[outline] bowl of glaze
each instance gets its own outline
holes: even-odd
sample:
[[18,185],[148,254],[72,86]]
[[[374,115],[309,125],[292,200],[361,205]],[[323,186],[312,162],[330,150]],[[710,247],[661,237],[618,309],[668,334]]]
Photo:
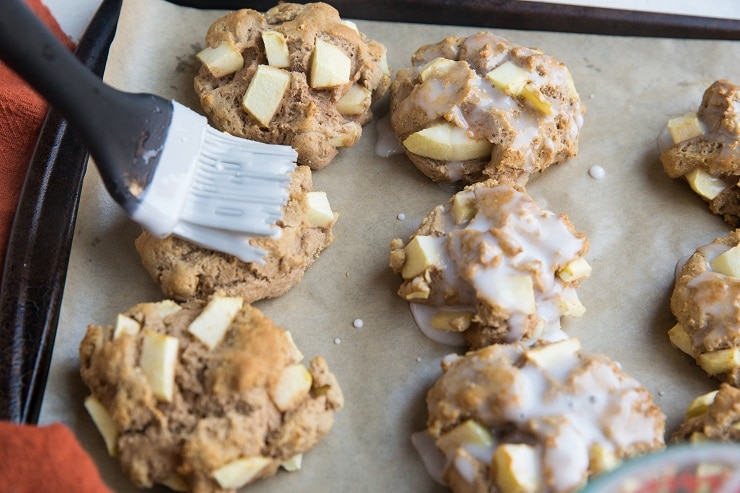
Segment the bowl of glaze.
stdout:
[[740,444],[704,443],[700,444],[685,444],[669,446],[663,451],[642,456],[626,461],[622,465],[611,471],[593,479],[580,493],[740,493]]

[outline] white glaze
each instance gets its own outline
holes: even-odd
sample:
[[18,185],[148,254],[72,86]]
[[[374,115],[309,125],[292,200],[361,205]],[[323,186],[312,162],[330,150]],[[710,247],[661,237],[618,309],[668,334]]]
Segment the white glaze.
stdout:
[[[461,193],[474,194],[478,210],[476,214],[468,223],[456,225],[448,205],[438,207],[436,213],[440,216],[446,234],[438,238],[442,266],[435,290],[455,292],[467,311],[477,306],[481,301],[497,305],[510,310],[508,341],[512,342],[523,339],[527,314],[521,310],[519,301],[509,289],[511,276],[531,276],[535,294],[535,314],[541,326],[534,337],[530,337],[524,342],[531,344],[539,338],[547,340],[559,340],[563,338],[560,321],[563,312],[558,299],[578,299],[575,290],[563,282],[556,274],[560,268],[578,257],[584,248],[585,240],[574,236],[563,221],[554,213],[540,209],[526,194],[506,186],[478,187]],[[421,331],[435,341],[456,347],[465,345],[461,334],[451,334],[431,328],[430,320],[436,308],[412,304],[412,312]],[[473,257],[462,245],[472,243],[481,245],[481,258]],[[484,204],[496,204],[495,209]],[[510,246],[504,249],[502,242]],[[513,256],[509,250],[517,250]]]

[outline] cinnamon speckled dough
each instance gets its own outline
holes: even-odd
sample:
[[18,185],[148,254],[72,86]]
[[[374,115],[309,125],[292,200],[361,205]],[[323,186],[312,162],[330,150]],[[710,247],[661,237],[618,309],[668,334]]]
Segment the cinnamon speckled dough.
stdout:
[[[577,153],[579,134],[585,110],[565,65],[538,50],[517,45],[497,35],[483,32],[466,38],[453,37],[419,48],[412,57],[412,68],[399,70],[391,88],[391,123],[396,136],[403,142],[414,133],[441,123],[448,122],[465,131],[470,138],[491,142],[492,150],[484,156],[468,159],[446,159],[411,151],[405,147],[406,154],[419,170],[434,181],[471,183],[490,178],[524,185],[532,174],[542,171],[551,165],[561,163]],[[509,61],[526,72],[533,97],[542,99],[552,112],[547,115],[524,97],[495,87],[485,75]],[[446,63],[420,77],[421,71],[438,57],[457,62]]]
[[[216,127],[231,134],[263,142],[289,145],[297,150],[299,163],[318,169],[325,167],[337,153],[337,147],[351,147],[359,139],[363,125],[372,119],[371,104],[387,91],[390,81],[384,46],[360,33],[352,23],[345,23],[334,8],[324,3],[316,3],[303,5],[286,3],[275,6],[264,14],[250,9],[237,10],[219,19],[209,28],[206,38],[208,46],[214,47],[223,41],[233,41],[242,53],[245,66],[234,74],[216,79],[204,65],[195,79],[194,86],[204,110]],[[258,67],[268,63],[262,38],[264,31],[275,31],[283,34],[289,49],[289,66],[284,69],[290,73],[290,83],[277,112],[266,127],[242,108],[242,99]],[[318,89],[309,86],[312,52],[317,39],[323,40],[340,49],[351,59],[350,82],[334,87]],[[336,104],[354,85],[362,87],[371,94],[356,114],[341,113]]]
[[[466,187],[448,202],[431,210],[408,242],[398,239],[391,241],[390,267],[405,279],[397,292],[403,299],[437,312],[459,314],[462,318],[452,321],[445,330],[460,333],[472,349],[495,343],[525,341],[530,344],[540,338],[555,339],[566,337],[560,329],[561,316],[580,317],[585,310],[575,291],[582,281],[591,274],[591,269],[584,257],[590,245],[585,233],[577,232],[567,215],[540,209],[522,187],[503,184],[490,180]],[[419,257],[413,245],[423,241],[430,245],[436,260],[421,268],[408,271]]]
[[[710,374],[735,386],[740,386],[740,366],[737,362],[740,358],[733,357],[733,352],[740,354],[740,279],[717,271],[710,265],[717,257],[740,244],[740,230],[736,230],[710,244],[699,248],[678,271],[675,285],[670,302],[671,309],[679,324],[671,330],[673,343],[696,359],[698,364]],[[675,335],[677,330],[685,335],[686,344],[682,348],[681,337]]]
[[703,441],[707,440],[729,442],[740,442],[740,389],[727,384],[721,384],[719,389],[701,397],[702,399],[709,397],[709,403],[705,406],[700,406],[697,410],[687,414],[686,418],[679,428],[671,435],[671,440],[675,442],[688,441]]
[[[187,330],[191,323],[203,313],[205,301],[196,300],[179,305],[172,301],[137,304],[124,314],[137,322],[139,329],[116,335],[115,327],[90,325],[79,349],[82,379],[112,419],[117,433],[113,440],[114,454],[136,487],[149,488],[155,483],[167,484],[182,491],[227,493],[236,489],[220,486],[212,472],[239,459],[258,457],[260,465],[252,480],[274,475],[283,462],[312,448],[332,428],[334,412],[343,406],[343,395],[324,359],[318,356],[305,364],[311,382],[289,400],[276,399],[282,376],[301,363],[303,356],[287,331],[276,326],[259,311],[245,303],[232,318],[226,318],[227,328],[222,340],[211,349]],[[153,334],[172,337],[177,343],[173,393],[169,402],[158,396],[142,365],[143,340]]]
[[[455,493],[508,491],[571,492],[583,486],[588,477],[613,468],[623,459],[663,448],[665,417],[648,392],[637,380],[622,371],[607,356],[583,353],[577,338],[553,343],[540,343],[530,348],[521,343],[491,346],[459,356],[453,353],[442,361],[442,374],[427,394],[428,421],[427,431],[445,458],[441,478]],[[514,454],[520,489],[513,488],[507,480],[510,454]]]
[[666,173],[673,178],[685,177],[696,170],[701,170],[717,181],[721,191],[714,197],[701,196],[709,203],[711,211],[723,217],[725,221],[733,227],[740,227],[740,189],[736,186],[740,178],[740,101],[740,87],[726,80],[717,80],[705,92],[696,115],[704,127],[705,133],[684,141],[669,146],[662,152],[660,159]]
[[144,231],[134,242],[145,268],[154,281],[159,285],[166,296],[181,300],[204,298],[218,290],[230,295],[244,297],[249,303],[262,299],[280,296],[300,282],[306,270],[324,249],[333,242],[332,223],[324,227],[310,225],[306,216],[307,209],[306,194],[312,187],[311,172],[307,166],[298,166],[294,172],[290,187],[290,196],[282,219],[276,224],[282,229],[279,238],[260,237],[252,240],[251,244],[261,248],[267,252],[263,264],[243,262],[233,256],[198,246],[175,236],[160,239]]

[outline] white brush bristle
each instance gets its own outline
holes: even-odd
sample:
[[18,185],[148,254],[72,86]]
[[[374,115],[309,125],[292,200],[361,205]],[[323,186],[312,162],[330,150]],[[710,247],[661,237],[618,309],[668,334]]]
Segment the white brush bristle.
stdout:
[[211,128],[204,117],[173,100],[173,117],[157,168],[132,218],[156,236],[162,237],[174,234],[201,246],[233,255],[246,262],[262,262],[265,252],[250,245],[250,240],[256,237],[279,235],[280,229],[274,224],[281,219],[288,199],[291,174],[296,165],[297,152],[288,146],[266,144],[238,138]]

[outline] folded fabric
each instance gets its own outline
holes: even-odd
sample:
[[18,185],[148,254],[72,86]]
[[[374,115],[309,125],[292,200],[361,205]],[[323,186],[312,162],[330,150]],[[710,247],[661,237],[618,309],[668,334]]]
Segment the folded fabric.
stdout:
[[18,493],[72,493],[113,493],[103,483],[94,463],[81,447],[70,430],[61,424],[54,424],[47,426],[31,426],[0,422],[0,491]]
[[[0,231],[0,260],[4,261],[8,236],[29,161],[32,155],[42,121],[48,108],[47,103],[6,66],[0,62],[0,157]],[[27,0],[27,3],[46,24],[71,50],[75,46],[63,32],[48,9],[38,0]],[[4,264],[0,263],[0,275]]]

